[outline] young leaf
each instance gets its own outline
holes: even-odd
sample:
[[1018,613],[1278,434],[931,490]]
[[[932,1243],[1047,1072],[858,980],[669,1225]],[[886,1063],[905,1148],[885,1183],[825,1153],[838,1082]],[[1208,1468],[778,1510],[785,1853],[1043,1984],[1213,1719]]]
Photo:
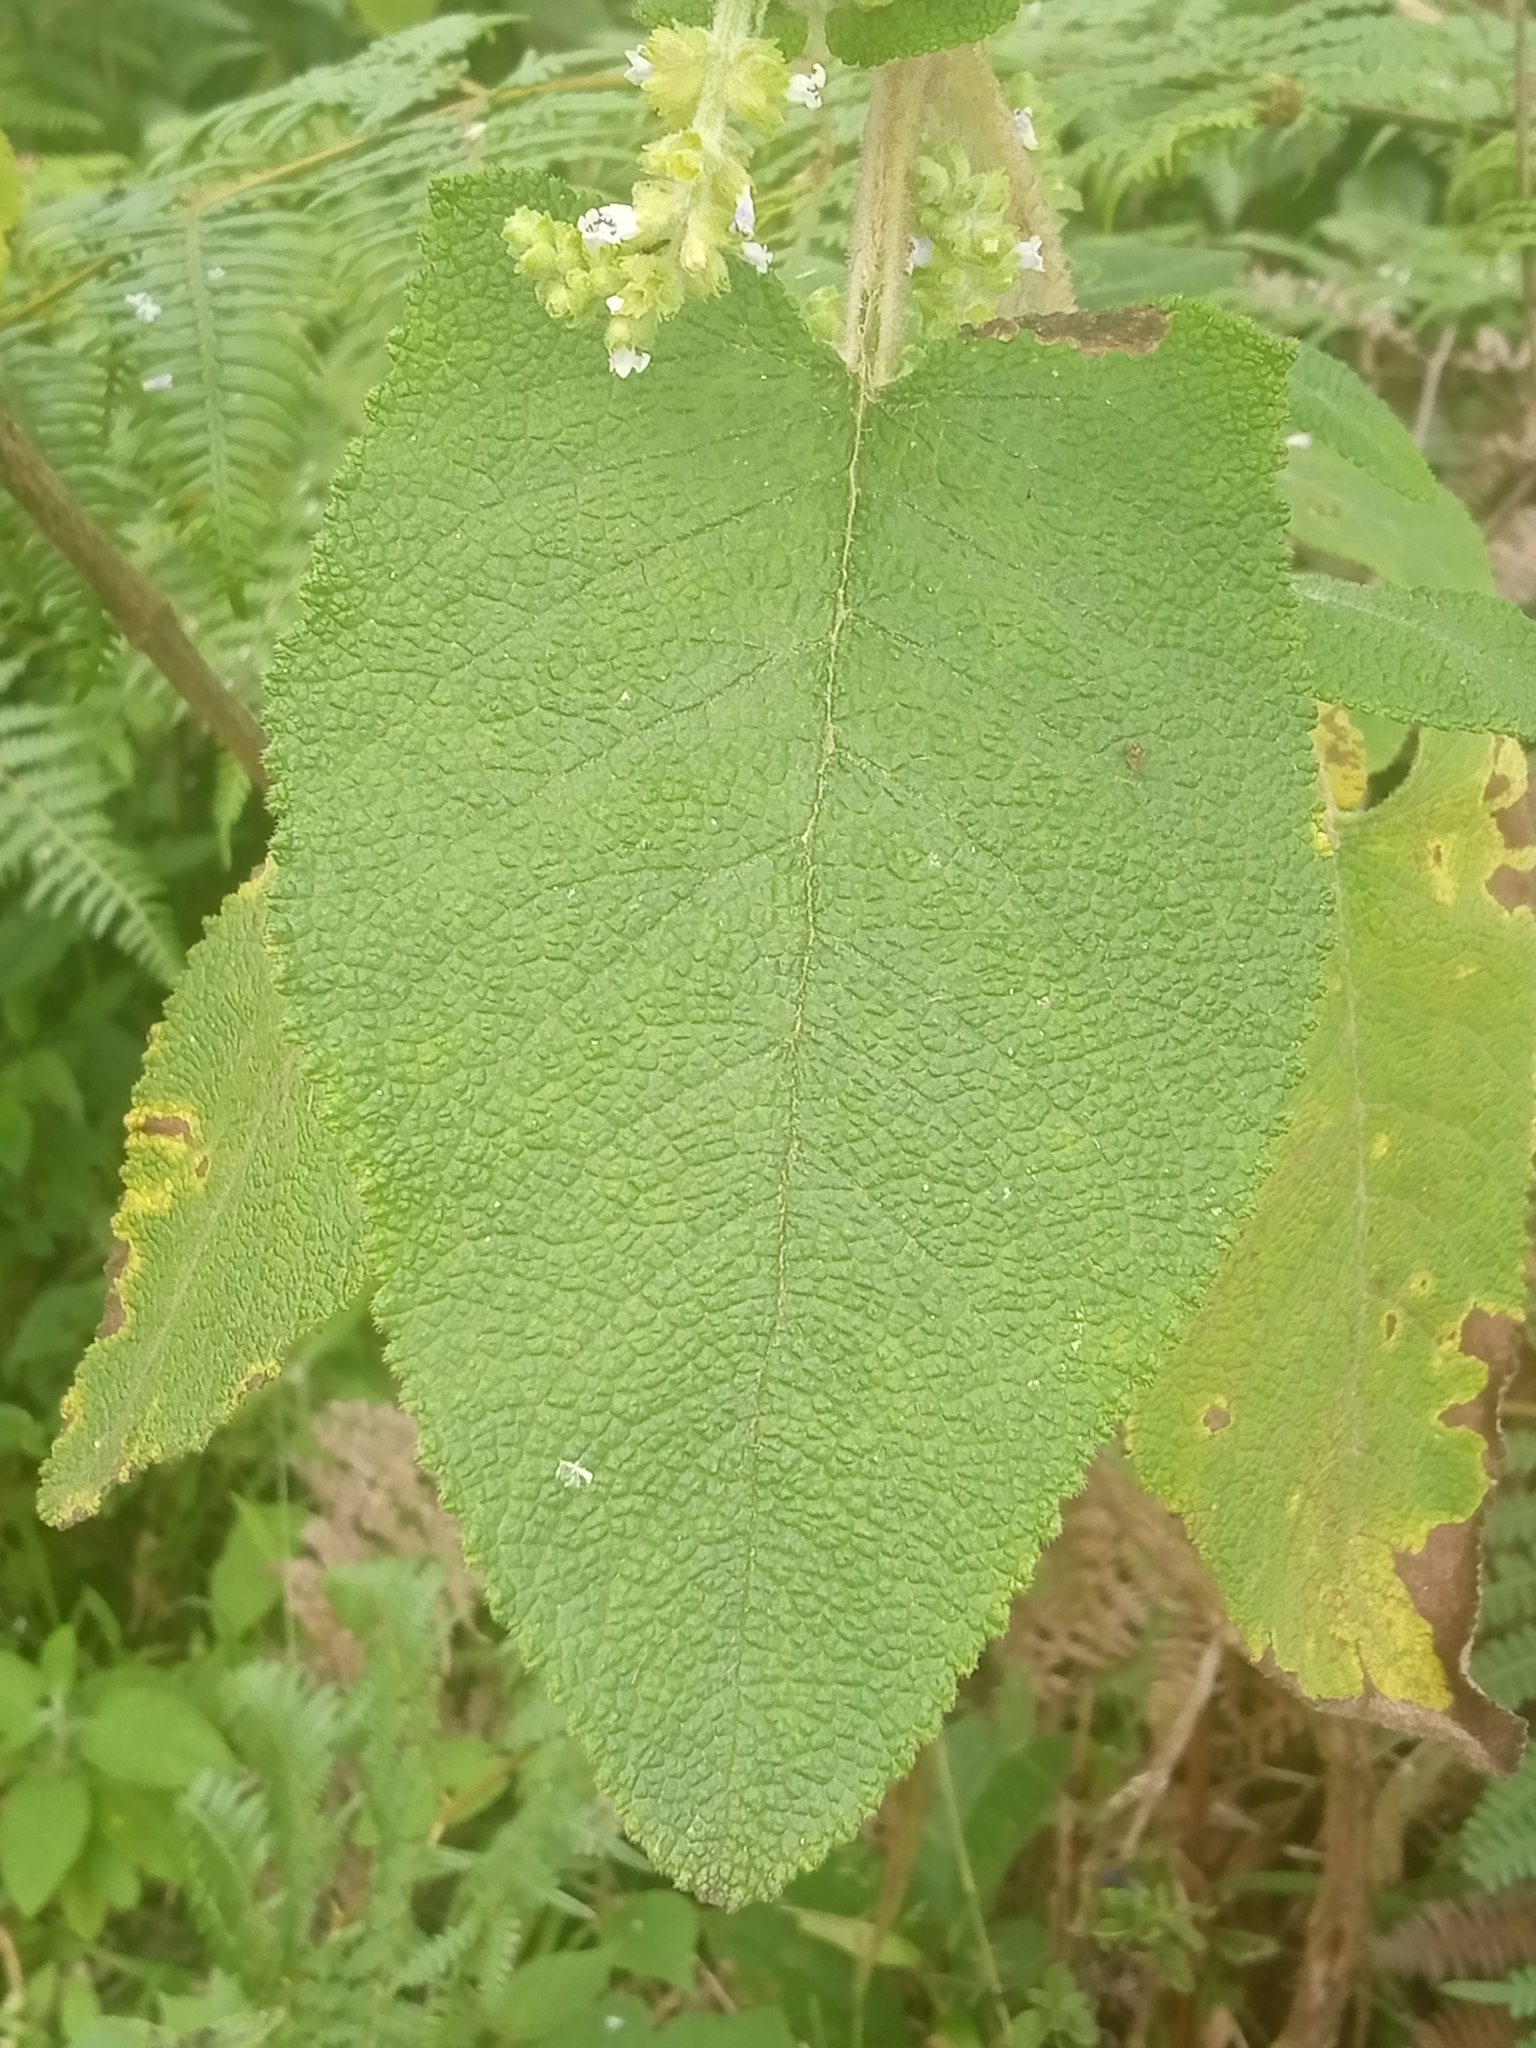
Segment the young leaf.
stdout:
[[562,1699],[627,1822],[669,1874],[719,1897],[771,1892],[854,1824],[929,1732],[1055,1523],[1057,1502],[1198,1297],[1284,1109],[1324,935],[1326,888],[1271,464],[1283,406],[1283,352],[1246,323],[1204,307],[952,343],[871,404],[770,282],[700,308],[638,380],[547,320],[499,248],[499,224],[520,201],[575,210],[544,182],[501,176],[444,185],[394,371],[332,509],[301,630],[280,660],[269,698],[281,824],[275,903],[293,1020],[365,1159],[394,1363],[489,1594]]
[[64,1426],[42,1475],[38,1512],[61,1527],[95,1511],[105,1490],[151,1462],[199,1448],[253,1387],[277,1373],[289,1344],[341,1307],[363,1282],[363,1218],[336,1144],[319,1119],[295,1049],[285,1034],[264,937],[267,881],[263,874],[232,895],[196,949],[151,1041],[129,1115],[123,1198],[116,1216],[106,1313],[64,1404]]
[[865,68],[981,40],[1008,25],[1018,13],[1020,0],[890,0],[874,5],[853,3],[835,6],[826,15],[825,33],[829,52],[843,62]]
[[1424,456],[1392,408],[1340,359],[1308,344],[1298,348],[1287,378],[1292,426],[1402,498],[1424,505],[1433,503],[1440,485]]
[[1461,502],[1437,482],[1417,446],[1390,408],[1341,362],[1305,346],[1296,354],[1289,380],[1293,432],[1288,438],[1289,457],[1281,482],[1291,507],[1290,533],[1303,544],[1366,566],[1396,585],[1493,591],[1492,575],[1481,533]]
[[1536,625],[1509,602],[1470,591],[1412,591],[1367,586],[1330,577],[1297,577],[1297,589],[1304,598],[1303,622],[1314,685],[1320,697],[1402,721],[1468,732],[1504,731],[1536,741]]
[[27,1918],[36,1914],[55,1893],[83,1849],[90,1831],[91,1803],[85,1779],[77,1773],[37,1770],[15,1781],[0,1804],[0,1879],[15,1908]]
[[698,1931],[698,1912],[691,1899],[667,1889],[652,1889],[624,1895],[602,1922],[602,1942],[614,1965],[635,1975],[661,1980],[685,1991],[691,1988],[695,1975],[695,1953]]
[[[1469,1310],[1519,1314],[1533,1098],[1531,1045],[1536,1035],[1536,928],[1526,910],[1507,910],[1489,889],[1496,872],[1530,863],[1506,848],[1492,810],[1524,789],[1524,758],[1510,742],[1425,731],[1409,780],[1378,808],[1333,816],[1339,931],[1304,1095],[1256,1211],[1174,1360],[1134,1408],[1130,1436],[1139,1473],[1189,1524],[1255,1656],[1267,1652],[1314,1697],[1351,1700],[1367,1690],[1410,1707],[1446,1710],[1457,1687],[1395,1564],[1441,1525],[1465,1521],[1485,1491],[1481,1437],[1443,1417],[1482,1388],[1487,1368],[1460,1348]],[[1330,780],[1363,794],[1363,772],[1347,777],[1347,721],[1332,715]],[[1480,1718],[1493,1728],[1500,1716],[1482,1701]]]
[[80,1749],[87,1762],[104,1775],[122,1783],[170,1789],[184,1789],[202,1770],[229,1772],[233,1762],[226,1745],[206,1718],[191,1703],[159,1687],[131,1681],[113,1684],[80,1729]]

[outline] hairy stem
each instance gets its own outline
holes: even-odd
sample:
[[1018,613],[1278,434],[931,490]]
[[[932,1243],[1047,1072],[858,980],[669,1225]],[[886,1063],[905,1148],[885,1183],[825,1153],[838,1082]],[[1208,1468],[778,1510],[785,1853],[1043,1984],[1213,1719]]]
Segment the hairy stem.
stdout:
[[0,483],[20,504],[39,529],[90,586],[124,637],[155,665],[196,716],[231,753],[257,788],[265,788],[262,730],[250,712],[208,664],[184,630],[169,599],[123,555],[105,529],[79,501],[15,421],[0,410]]
[[[1528,58],[1528,0],[1508,0],[1514,43],[1514,128],[1516,191],[1522,203],[1530,200],[1532,189],[1531,126],[1531,81]],[[1521,250],[1523,328],[1528,358],[1526,370],[1528,388],[1536,395],[1536,247],[1526,244]]]
[[859,163],[859,174],[848,259],[843,356],[850,370],[872,391],[893,380],[898,371],[905,335],[909,270],[912,166],[920,144],[934,59],[924,56],[887,63],[874,70]]

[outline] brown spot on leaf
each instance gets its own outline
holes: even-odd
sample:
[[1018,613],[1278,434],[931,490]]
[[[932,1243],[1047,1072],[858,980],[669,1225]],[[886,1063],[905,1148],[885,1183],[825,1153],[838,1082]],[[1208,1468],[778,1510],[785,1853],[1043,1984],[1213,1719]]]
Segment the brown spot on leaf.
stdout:
[[[1525,1720],[1492,1702],[1472,1681],[1466,1666],[1480,1606],[1481,1508],[1467,1520],[1435,1527],[1419,1551],[1397,1553],[1395,1567],[1419,1614],[1427,1621],[1451,1698],[1448,1708],[1435,1709],[1381,1695],[1368,1682],[1362,1696],[1349,1700],[1309,1700],[1321,1712],[1367,1721],[1400,1734],[1447,1743],[1479,1773],[1509,1774],[1518,1766],[1527,1735]],[[1502,1390],[1515,1369],[1523,1334],[1515,1321],[1474,1309],[1464,1318],[1460,1349],[1488,1365],[1488,1377],[1476,1397],[1444,1411],[1447,1424],[1475,1428],[1485,1441],[1484,1465],[1492,1473],[1498,1453],[1497,1413]],[[1304,1698],[1294,1679],[1267,1652],[1259,1667]]]
[[194,1135],[191,1126],[184,1117],[173,1115],[151,1114],[136,1120],[133,1127],[137,1133],[149,1137],[177,1139],[190,1144]]
[[1140,356],[1153,353],[1167,334],[1170,316],[1160,309],[1143,306],[1095,311],[999,318],[960,330],[969,339],[1008,340],[1026,332],[1042,343],[1064,343],[1083,355],[1096,358],[1112,352]]
[[1207,1431],[1214,1433],[1224,1430],[1230,1425],[1231,1419],[1230,1412],[1224,1405],[1213,1404],[1205,1411],[1202,1421]]
[[133,1248],[127,1239],[115,1236],[104,1270],[109,1286],[102,1316],[95,1332],[96,1339],[110,1338],[122,1328],[127,1318],[118,1284],[127,1268]]
[[1522,908],[1536,914],[1536,869],[1521,869],[1506,865],[1494,870],[1486,885],[1489,894],[1500,907],[1511,915]]
[[1486,886],[1489,894],[1510,915],[1523,908],[1536,915],[1536,868],[1529,864],[1536,845],[1536,789],[1528,782],[1516,795],[1514,777],[1497,766],[1490,776],[1483,793],[1505,846],[1515,855],[1525,855],[1525,861],[1502,865],[1489,876]]
[[206,1153],[200,1155],[194,1164],[194,1171],[199,1181],[207,1178],[210,1168],[210,1159]]
[[1139,740],[1132,740],[1126,744],[1124,752],[1127,765],[1132,775],[1139,778],[1144,774],[1147,752],[1145,744]]

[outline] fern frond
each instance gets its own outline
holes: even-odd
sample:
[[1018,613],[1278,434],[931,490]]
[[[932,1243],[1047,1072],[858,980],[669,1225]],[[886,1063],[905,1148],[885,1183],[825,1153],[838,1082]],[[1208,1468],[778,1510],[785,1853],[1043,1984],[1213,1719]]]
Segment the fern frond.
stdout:
[[178,1801],[177,1818],[184,1854],[187,1899],[196,1925],[215,1962],[240,1983],[255,2004],[264,2002],[278,1985],[281,1964],[275,1929],[258,1896],[258,1880],[272,1853],[266,1802],[258,1790],[244,1788],[233,1779],[204,1772]]
[[290,1666],[262,1661],[242,1668],[227,1681],[225,1698],[229,1723],[240,1754],[261,1780],[271,1829],[272,1855],[282,1886],[272,1906],[282,1969],[287,1975],[297,1971],[338,1849],[342,1821],[326,1809],[325,1797],[341,1742],[342,1717],[339,1699],[332,1688],[318,1685]]
[[1421,2021],[1413,2032],[1409,2048],[1515,2048],[1515,2032],[1509,2016],[1496,2008],[1464,2005],[1450,2008]]
[[1516,1885],[1493,1896],[1474,1894],[1465,1898],[1433,1900],[1376,1942],[1376,1961],[1395,1975],[1417,1977],[1436,1984],[1453,1977],[1493,1977],[1536,1960],[1536,1884]]
[[1470,1876],[1484,1889],[1494,1891],[1524,1880],[1536,1879],[1536,1750],[1528,1749],[1519,1771],[1510,1778],[1490,1783],[1464,1828],[1461,1844],[1462,1863]]
[[1462,1981],[1448,1983],[1444,1988],[1450,1995],[1483,2004],[1503,2007],[1515,2018],[1536,2018],[1536,1966],[1516,1971],[1498,1982]]
[[121,279],[159,311],[153,323],[135,319],[121,290],[117,318],[139,390],[132,400],[143,421],[142,446],[154,462],[157,497],[195,550],[206,554],[212,580],[239,614],[246,610],[246,583],[252,566],[262,563],[285,516],[316,401],[318,369],[301,310],[325,302],[329,290],[315,272],[316,245],[295,220],[181,206],[143,235]]
[[0,877],[24,867],[30,874],[27,904],[67,917],[98,937],[109,937],[162,982],[174,980],[180,953],[157,889],[137,856],[115,839],[103,810],[104,786],[76,720],[68,711],[48,706],[0,705]]

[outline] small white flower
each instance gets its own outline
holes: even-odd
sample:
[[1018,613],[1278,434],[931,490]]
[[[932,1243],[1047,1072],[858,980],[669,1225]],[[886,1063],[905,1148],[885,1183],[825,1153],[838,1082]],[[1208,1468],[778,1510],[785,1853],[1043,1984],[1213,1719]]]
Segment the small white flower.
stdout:
[[615,315],[622,313],[624,306],[624,301],[621,294],[614,294],[607,297],[605,301],[606,309],[610,314]]
[[788,104],[818,110],[822,103],[822,94],[826,81],[826,72],[824,66],[818,62],[813,64],[809,72],[791,74],[785,95]]
[[627,378],[631,375],[643,373],[651,361],[650,354],[627,345],[620,345],[609,352],[609,367],[611,372],[621,378]]
[[1041,250],[1041,237],[1036,235],[1017,243],[1016,250],[1021,271],[1044,271],[1045,265]]
[[733,231],[744,236],[751,236],[755,227],[755,205],[751,187],[745,187],[741,193],[736,203],[732,219],[732,227]]
[[1305,449],[1312,445],[1312,437],[1310,433],[1302,431],[1297,431],[1286,436],[1286,446],[1290,448]]
[[915,235],[909,239],[908,273],[931,265],[933,254],[933,243],[931,238],[925,235]]
[[634,206],[622,203],[613,203],[589,210],[577,220],[577,229],[587,249],[620,244],[634,238],[638,231],[638,223]]
[[740,250],[741,257],[761,275],[765,275],[773,261],[772,252],[756,241],[748,240],[743,243]]
[[580,1462],[568,1459],[562,1459],[557,1462],[556,1479],[567,1488],[578,1489],[590,1487],[593,1482],[593,1474]]
[[143,292],[131,292],[124,295],[126,304],[131,308],[136,321],[147,324],[152,323],[161,316],[162,307],[148,291]]
[[220,265],[215,265],[208,268],[206,275],[209,282],[217,282],[222,281],[226,274],[224,267]]
[[463,140],[467,143],[477,143],[483,138],[487,131],[488,125],[485,120],[477,120],[466,125],[462,132]]
[[1026,107],[1014,111],[1013,118],[1014,133],[1021,146],[1030,151],[1038,149],[1038,140],[1032,118],[1032,108]]
[[156,393],[168,390],[173,387],[173,374],[167,371],[154,374],[141,380],[141,389],[147,393]]
[[624,53],[629,61],[624,77],[629,82],[635,85],[642,85],[652,74],[653,66],[650,60],[644,55],[642,47],[626,48]]

